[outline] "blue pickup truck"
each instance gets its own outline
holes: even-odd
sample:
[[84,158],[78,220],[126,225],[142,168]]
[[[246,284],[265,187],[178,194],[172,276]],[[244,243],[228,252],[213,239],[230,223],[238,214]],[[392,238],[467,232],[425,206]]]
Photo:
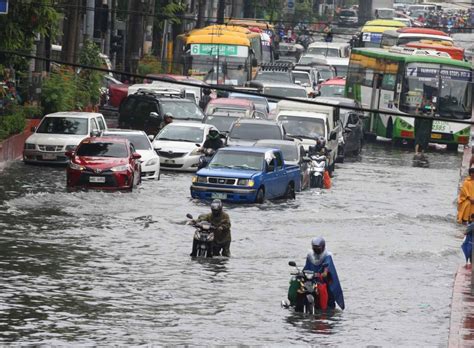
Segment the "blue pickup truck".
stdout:
[[301,190],[301,181],[300,168],[295,165],[286,165],[281,151],[277,149],[250,147],[227,147],[219,149],[206,168],[199,170],[193,178],[191,188],[191,197],[205,200],[220,199],[226,201],[238,203],[263,203],[265,199],[286,198],[295,199],[295,191]]

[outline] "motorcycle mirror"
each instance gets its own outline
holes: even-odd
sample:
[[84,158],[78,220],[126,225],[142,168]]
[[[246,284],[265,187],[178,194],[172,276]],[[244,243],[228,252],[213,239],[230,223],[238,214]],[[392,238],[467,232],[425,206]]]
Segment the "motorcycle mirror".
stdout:
[[193,218],[193,216],[192,215],[188,213],[187,215],[186,213],[186,216],[187,218],[192,220]]
[[198,147],[201,147],[201,144],[196,143],[194,144]]
[[289,261],[288,265],[294,267],[296,267],[296,263],[293,261]]
[[307,156],[304,156],[303,159],[303,161],[308,162],[312,161],[311,160],[311,158]]

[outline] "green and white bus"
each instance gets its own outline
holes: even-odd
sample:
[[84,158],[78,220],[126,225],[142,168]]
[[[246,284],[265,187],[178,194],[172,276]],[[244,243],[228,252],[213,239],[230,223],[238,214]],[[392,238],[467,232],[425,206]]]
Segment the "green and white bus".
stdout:
[[[471,64],[463,61],[451,59],[447,53],[428,50],[422,50],[395,46],[388,50],[376,48],[354,48],[351,53],[349,68],[346,84],[346,96],[361,102],[364,108],[376,110],[398,112],[409,114],[415,114],[423,99],[431,101],[434,106],[434,116],[459,120],[471,120],[472,98],[472,71]],[[404,117],[380,114],[375,112],[365,121],[365,134],[370,138],[374,139],[379,136],[397,140],[414,138],[414,119],[410,117]],[[457,144],[468,144],[470,134],[470,127],[463,124],[434,120],[431,138],[432,142],[447,144],[449,149],[457,149]]]

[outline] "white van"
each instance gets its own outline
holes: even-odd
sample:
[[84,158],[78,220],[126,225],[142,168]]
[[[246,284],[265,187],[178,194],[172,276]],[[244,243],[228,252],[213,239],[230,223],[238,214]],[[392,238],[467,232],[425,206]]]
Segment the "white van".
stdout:
[[107,130],[106,122],[102,114],[89,112],[59,112],[45,115],[38,126],[33,128],[34,133],[26,139],[24,146],[23,157],[24,163],[47,163],[64,164],[68,163],[69,158],[65,156],[65,151],[73,151],[82,140],[90,136],[101,132]]
[[276,120],[282,123],[288,136],[300,139],[306,151],[308,150],[309,146],[316,144],[316,139],[322,136],[326,139],[326,147],[331,150],[329,161],[329,169],[332,173],[338,154],[338,147],[340,140],[339,138],[342,133],[338,109],[334,107],[307,103],[302,103],[283,100],[277,103],[276,112]]
[[314,42],[309,45],[305,55],[320,56],[330,58],[330,57],[337,58],[345,58],[349,57],[350,53],[350,44],[346,42]]

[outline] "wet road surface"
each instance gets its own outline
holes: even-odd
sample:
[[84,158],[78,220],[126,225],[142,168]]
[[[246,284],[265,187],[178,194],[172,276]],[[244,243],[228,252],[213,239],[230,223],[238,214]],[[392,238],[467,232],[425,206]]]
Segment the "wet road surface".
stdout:
[[[232,258],[197,261],[189,258],[194,229],[185,225],[185,213],[196,215],[209,211],[208,206],[189,199],[190,174],[163,174],[160,182],[145,182],[141,188],[131,193],[80,192],[66,193],[64,168],[26,166],[16,161],[0,172],[0,342],[22,344],[98,344],[102,345],[175,344],[252,344],[256,345],[323,344],[334,346],[370,345],[397,346],[447,346],[453,276],[463,257],[460,249],[462,229],[455,224],[455,204],[461,155],[438,151],[429,155],[430,169],[412,167],[410,151],[381,143],[365,146],[361,158],[338,165],[331,190],[325,192],[307,191],[298,195],[296,201],[268,202],[260,206],[226,206],[232,221]],[[312,237],[323,234],[334,259],[345,294],[346,310],[310,317],[280,308],[280,301],[286,296],[291,269],[287,261],[294,260],[302,266]]]

